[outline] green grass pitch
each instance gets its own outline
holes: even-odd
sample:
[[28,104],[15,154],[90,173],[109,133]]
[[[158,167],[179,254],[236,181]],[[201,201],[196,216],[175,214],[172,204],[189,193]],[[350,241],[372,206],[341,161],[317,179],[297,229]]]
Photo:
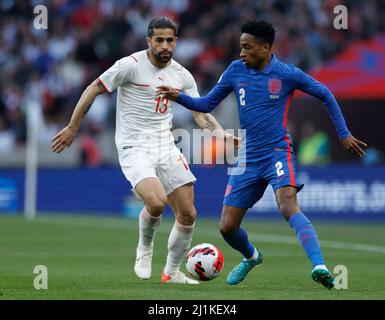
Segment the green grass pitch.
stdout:
[[[328,290],[313,281],[310,276],[311,266],[293,233],[284,220],[267,220],[246,218],[244,224],[253,243],[262,250],[264,257],[263,264],[252,270],[244,282],[237,286],[231,287],[226,284],[227,273],[241,260],[240,255],[232,249],[222,240],[217,227],[219,221],[198,218],[192,245],[207,241],[218,246],[224,254],[225,262],[222,274],[211,282],[201,282],[199,286],[163,285],[160,281],[161,271],[165,263],[167,240],[173,221],[165,218],[156,237],[153,264],[153,275],[150,280],[144,281],[137,278],[133,270],[138,233],[137,220],[128,218],[60,215],[39,215],[34,221],[28,221],[20,216],[0,215],[0,299],[116,299],[139,300],[209,300],[311,299],[385,299],[385,224],[343,223],[329,223],[318,221],[313,221],[320,239],[326,262],[332,272],[336,265],[345,265],[348,270],[348,289]],[[36,290],[33,285],[35,275],[33,271],[36,265],[45,265],[48,269],[48,290]],[[181,269],[185,271],[184,262]]]

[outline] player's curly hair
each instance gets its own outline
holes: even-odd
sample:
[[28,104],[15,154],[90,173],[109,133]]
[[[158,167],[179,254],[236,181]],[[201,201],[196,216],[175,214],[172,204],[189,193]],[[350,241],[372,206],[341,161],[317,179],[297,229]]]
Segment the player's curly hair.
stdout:
[[150,37],[154,35],[154,29],[164,29],[169,28],[174,30],[174,35],[177,36],[178,29],[177,25],[173,20],[168,17],[164,16],[160,16],[154,18],[149,22],[147,35]]
[[272,46],[275,36],[275,30],[272,24],[266,21],[262,20],[251,20],[242,24],[241,28],[241,32],[250,34],[257,38],[260,41],[269,43],[271,47]]

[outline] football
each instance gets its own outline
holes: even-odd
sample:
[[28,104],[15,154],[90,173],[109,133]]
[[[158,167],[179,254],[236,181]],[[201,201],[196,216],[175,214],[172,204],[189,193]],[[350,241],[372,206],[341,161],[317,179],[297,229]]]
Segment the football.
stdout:
[[217,247],[212,244],[208,243],[202,243],[193,247],[189,252],[186,257],[186,268],[188,273],[193,277],[199,280],[203,281],[207,281],[212,280],[220,275],[224,264],[224,258],[222,253]]

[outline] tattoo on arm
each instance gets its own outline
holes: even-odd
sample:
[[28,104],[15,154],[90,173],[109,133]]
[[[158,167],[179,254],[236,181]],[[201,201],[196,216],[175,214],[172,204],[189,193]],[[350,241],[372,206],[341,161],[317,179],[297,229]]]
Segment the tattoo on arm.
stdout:
[[214,136],[221,138],[225,138],[227,134],[226,133],[226,132],[218,122],[212,114],[206,113],[202,113],[194,112],[194,119],[201,129],[206,129],[210,131]]
[[218,126],[213,119],[211,115],[207,114],[204,115],[205,122],[206,120],[205,127],[208,129],[212,132],[213,131],[218,128]]

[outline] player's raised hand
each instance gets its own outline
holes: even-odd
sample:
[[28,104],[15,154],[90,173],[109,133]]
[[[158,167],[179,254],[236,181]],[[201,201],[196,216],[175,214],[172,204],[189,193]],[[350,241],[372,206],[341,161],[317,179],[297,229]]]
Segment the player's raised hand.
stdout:
[[175,101],[179,95],[179,90],[171,87],[169,86],[158,86],[157,88],[156,95],[159,96],[163,96],[169,99],[170,100]]
[[235,149],[239,149],[241,142],[241,138],[237,137],[233,135],[226,135],[225,138],[225,142],[228,143],[232,143]]
[[365,153],[364,149],[367,147],[367,144],[357,139],[352,136],[349,136],[342,140],[342,144],[345,149],[346,150],[355,155],[362,157]]
[[240,149],[239,148],[241,144],[241,138],[237,137],[234,136],[234,146],[236,149]]
[[51,150],[54,152],[59,153],[71,145],[76,134],[77,130],[68,126],[63,129],[52,139]]

